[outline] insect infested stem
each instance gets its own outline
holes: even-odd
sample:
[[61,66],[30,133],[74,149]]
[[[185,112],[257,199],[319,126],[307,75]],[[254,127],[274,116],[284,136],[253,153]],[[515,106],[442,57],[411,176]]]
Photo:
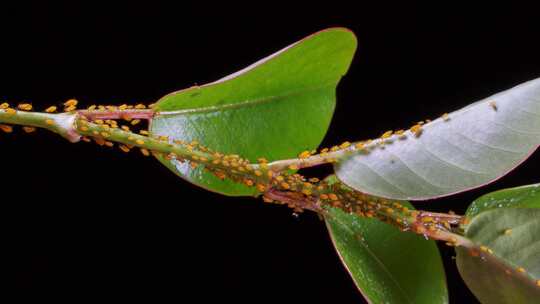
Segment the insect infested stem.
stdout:
[[103,110],[78,110],[77,112],[78,114],[87,118],[90,120],[120,119],[140,119],[151,120],[155,114],[154,110],[150,109],[128,109],[122,110],[118,109],[108,110],[107,109]]
[[290,168],[300,169],[305,168],[312,167],[328,163],[331,163],[335,161],[334,155],[325,155],[317,154],[304,159],[300,158],[281,160],[275,161],[268,164],[268,166],[272,171],[278,172],[286,170]]
[[84,116],[76,120],[76,129],[79,134],[86,137],[94,138],[98,143],[103,142],[114,142],[122,144],[121,149],[127,151],[134,147],[138,147],[146,154],[150,153],[171,160],[173,159],[182,162],[188,161],[193,169],[203,165],[205,170],[209,171],[221,179],[227,178],[239,183],[243,183],[249,186],[258,186],[262,191],[266,190],[260,186],[267,184],[269,179],[268,170],[256,169],[245,159],[240,158],[238,155],[224,155],[202,146],[195,142],[189,143],[176,140],[171,140],[167,137],[163,136],[149,136],[136,134],[120,128],[114,128],[106,124],[100,124],[89,121]]
[[322,210],[320,202],[312,197],[311,198],[300,193],[287,191],[282,191],[272,188],[268,189],[264,194],[265,199],[280,203],[285,204],[292,208],[296,210],[307,210],[314,211],[319,213],[323,211]]

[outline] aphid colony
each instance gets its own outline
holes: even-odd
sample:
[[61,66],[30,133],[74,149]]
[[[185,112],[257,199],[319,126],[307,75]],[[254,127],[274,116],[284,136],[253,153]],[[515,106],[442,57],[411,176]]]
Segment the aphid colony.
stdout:
[[[309,161],[309,158],[314,156],[318,157],[325,158],[325,162],[331,163],[339,160],[341,154],[346,153],[344,154],[355,152],[369,153],[372,149],[379,148],[384,149],[386,144],[393,143],[394,139],[403,140],[407,138],[407,131],[416,138],[420,137],[424,131],[423,125],[432,121],[428,119],[427,120],[418,122],[406,130],[401,129],[396,131],[390,130],[386,131],[378,139],[371,139],[354,143],[346,141],[339,145],[332,146],[331,148],[321,148],[318,155],[316,150],[310,151],[302,151],[297,157],[301,160]],[[444,113],[441,117],[442,121],[446,122],[450,121],[450,117],[448,113]]]
[[[449,230],[451,224],[443,219],[437,219],[425,217],[417,221],[418,211],[410,210],[399,203],[369,196],[356,191],[346,190],[344,186],[338,183],[331,185],[316,178],[307,178],[293,171],[299,168],[292,163],[285,171],[279,172],[272,171],[267,160],[263,158],[259,158],[256,165],[236,154],[225,154],[214,151],[202,145],[196,141],[188,142],[177,140],[172,140],[165,136],[152,136],[145,130],[140,131],[140,135],[130,133],[127,126],[119,126],[115,120],[97,120],[90,122],[83,118],[77,121],[77,127],[81,134],[93,139],[97,144],[111,146],[110,138],[122,143],[119,148],[126,153],[135,147],[140,147],[145,155],[153,154],[171,160],[176,160],[182,162],[188,161],[193,170],[201,165],[203,170],[211,173],[220,179],[228,179],[256,189],[259,193],[263,194],[271,189],[304,197],[303,205],[295,204],[294,200],[278,201],[269,198],[263,195],[265,202],[281,204],[286,204],[297,212],[302,212],[306,207],[304,202],[311,202],[315,204],[311,209],[322,210],[326,207],[333,207],[341,209],[348,213],[353,213],[363,217],[375,217],[391,224],[403,230],[409,230],[426,235],[434,233],[441,229]],[[351,144],[347,142],[332,150],[348,148]],[[305,150],[301,155],[305,158],[312,153]]]

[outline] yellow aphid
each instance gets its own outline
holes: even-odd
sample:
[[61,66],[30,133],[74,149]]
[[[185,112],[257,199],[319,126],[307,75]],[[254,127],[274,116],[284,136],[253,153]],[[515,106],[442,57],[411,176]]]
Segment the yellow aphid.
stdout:
[[144,109],[147,107],[143,104],[137,104],[135,107],[135,109]]
[[419,137],[421,135],[422,131],[422,126],[419,124],[415,124],[417,125],[412,126],[410,129],[411,132],[415,134],[416,137]]
[[138,139],[134,142],[136,142],[136,144],[140,145],[144,145],[145,143],[142,139]]
[[450,120],[449,114],[448,113],[444,113],[442,116],[443,121],[447,121]]
[[268,169],[268,164],[266,163],[260,163],[260,168],[266,170]]
[[97,108],[102,111],[106,110],[106,107],[102,105],[99,105]]
[[392,136],[393,132],[394,131],[390,130],[382,134],[381,138],[384,139],[388,138]]
[[540,280],[537,280],[536,283],[537,286],[540,287]]
[[19,104],[18,107],[20,110],[28,111],[31,111],[33,107],[31,106],[33,105],[26,103],[22,103],[24,104]]
[[148,131],[144,130],[140,130],[139,133],[143,135],[149,135],[150,133]]
[[0,109],[5,109],[9,108],[9,104],[7,103],[3,103],[1,104],[0,105]]
[[96,105],[92,105],[87,108],[89,111],[92,111],[96,109],[98,107]]
[[95,140],[95,141],[98,145],[103,146],[105,144],[105,140],[103,138],[97,137],[93,139]]
[[257,184],[256,186],[257,190],[261,192],[265,192],[266,188],[266,186],[262,184]]
[[247,179],[243,182],[248,186],[250,186],[250,187],[254,185],[254,184],[253,180],[249,179]]
[[395,211],[391,208],[387,208],[385,209],[387,213],[391,214]]
[[480,246],[480,250],[484,252],[487,252],[488,251],[488,247],[484,246]]
[[125,110],[129,107],[125,104],[121,104],[123,105],[120,105],[118,109],[121,110]]
[[305,195],[309,196],[310,195],[312,194],[312,191],[308,189],[303,189],[301,192]]
[[283,182],[280,184],[282,188],[286,189],[290,189],[290,185],[288,183],[284,182]]
[[15,109],[11,108],[7,108],[6,110],[5,108],[5,112],[8,114],[12,115],[16,114],[17,111]]
[[333,193],[329,193],[328,196],[329,199],[334,201],[338,200],[338,199],[337,195]]
[[98,119],[94,121],[96,124],[101,124],[99,125],[104,124],[104,121],[100,119]]
[[26,133],[31,133],[36,131],[36,128],[34,127],[24,126],[23,129]]
[[308,151],[304,151],[298,155],[298,158],[304,159],[307,158],[311,156],[311,153]]
[[420,121],[416,123],[419,125],[423,125],[424,123],[424,121]]
[[78,102],[76,99],[70,99],[64,103],[64,106],[68,107],[75,106],[79,103]]
[[70,106],[68,106],[64,108],[64,111],[67,112],[71,112],[75,110],[76,110],[76,106],[72,105]]
[[364,143],[360,142],[355,144],[355,148],[360,150],[364,148]]
[[105,132],[100,132],[100,135],[105,138],[109,137],[111,135],[109,133]]
[[324,200],[327,200],[329,198],[327,194],[320,194],[320,196],[319,197]]
[[119,145],[119,147],[122,151],[127,153],[128,152],[131,150],[126,146],[124,145]]
[[12,126],[2,124],[1,126],[0,124],[0,129],[5,132],[7,133],[11,133],[13,130]]
[[105,145],[109,147],[113,147],[114,145],[115,144],[109,141],[105,141]]
[[518,267],[517,270],[517,271],[521,273],[525,273],[526,270],[522,267]]
[[132,126],[133,125],[136,125],[141,122],[140,121],[139,119],[135,119],[130,122]]
[[350,142],[346,141],[342,143],[339,147],[339,148],[343,149],[348,148],[351,144]]
[[89,128],[85,126],[81,126],[80,129],[81,131],[85,132],[89,130]]
[[256,176],[262,176],[262,172],[259,170],[255,170],[254,173]]
[[130,128],[128,126],[123,125],[122,124],[121,129],[125,131],[130,131]]
[[327,153],[329,150],[329,148],[324,148],[319,152],[323,153]]
[[432,222],[434,221],[432,217],[428,216],[424,216],[426,217],[422,217],[421,221],[426,223],[427,222]]
[[291,170],[298,170],[298,166],[293,164],[292,164],[287,167]]
[[91,140],[87,137],[84,136],[80,138],[85,142],[91,142]]
[[269,161],[265,158],[258,158],[257,161],[262,164],[262,163],[266,163]]
[[507,229],[505,230],[504,231],[505,236],[506,235],[510,235],[512,233],[512,229]]
[[46,124],[50,125],[54,125],[55,124],[54,120],[50,119],[46,119],[45,122]]
[[150,154],[148,150],[144,148],[141,148],[140,150],[143,155],[145,156],[149,156]]
[[490,100],[489,105],[493,110],[497,111],[498,109],[497,105],[495,101],[491,101]]

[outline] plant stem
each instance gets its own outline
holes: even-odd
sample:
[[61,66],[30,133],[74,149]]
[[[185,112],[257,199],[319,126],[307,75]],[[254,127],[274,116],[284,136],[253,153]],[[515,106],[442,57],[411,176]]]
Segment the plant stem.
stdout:
[[142,119],[151,120],[155,114],[154,110],[150,109],[132,109],[120,110],[78,110],[77,113],[91,120],[106,119]]
[[248,184],[253,186],[258,183],[264,184],[268,184],[268,175],[264,174],[256,175],[252,166],[247,161],[235,156],[228,156],[213,152],[207,149],[203,150],[195,145],[186,143],[180,143],[164,138],[140,135],[117,128],[112,128],[105,124],[98,124],[90,122],[84,119],[77,119],[75,122],[76,131],[83,136],[92,137],[104,141],[110,141],[120,143],[129,148],[138,147],[169,159],[175,159],[181,162],[189,160],[193,168],[199,165],[203,165],[210,171],[223,178],[227,177],[235,181]]
[[127,148],[138,147],[159,156],[180,161],[189,161],[192,168],[201,165],[222,179],[226,177],[236,182],[243,183],[249,186],[256,186],[268,201],[275,201],[287,205],[296,211],[309,210],[325,215],[325,207],[339,208],[348,213],[355,213],[360,216],[372,217],[390,223],[403,230],[409,230],[432,239],[445,241],[450,244],[468,247],[472,246],[470,241],[451,231],[450,225],[460,225],[462,217],[457,215],[414,210],[408,210],[397,202],[369,196],[349,188],[340,183],[332,185],[322,182],[306,182],[305,178],[298,174],[287,174],[286,169],[292,169],[291,165],[302,168],[333,162],[352,149],[344,149],[297,159],[281,160],[270,163],[252,164],[236,155],[224,155],[199,146],[158,137],[141,135],[105,124],[98,124],[91,121],[101,119],[146,119],[151,120],[155,113],[150,109],[104,110],[83,110],[56,114],[21,111],[9,109],[0,109],[0,123],[37,127],[44,128],[61,135],[72,142],[78,142],[82,136],[94,138],[98,142],[112,141],[122,144]]
[[37,127],[47,129],[60,135],[72,142],[79,142],[80,136],[73,127],[76,115],[75,113],[71,112],[58,114],[34,112],[19,111],[12,109],[2,109],[0,112],[0,123]]

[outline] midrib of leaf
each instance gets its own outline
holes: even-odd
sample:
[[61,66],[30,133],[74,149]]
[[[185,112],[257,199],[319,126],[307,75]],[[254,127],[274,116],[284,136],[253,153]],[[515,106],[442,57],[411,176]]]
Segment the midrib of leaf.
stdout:
[[266,97],[257,98],[235,103],[224,104],[222,105],[179,110],[173,111],[156,111],[156,117],[163,116],[186,115],[202,113],[215,112],[240,108],[262,104],[278,100],[280,100],[307,92],[311,92],[324,89],[334,85],[334,83],[326,83],[321,85],[303,88],[302,89],[286,91],[285,93],[281,94],[274,95]]
[[[413,302],[398,281],[393,277],[391,273],[386,266],[369,247],[365,245],[363,241],[358,240],[361,245],[377,263],[391,281],[396,285],[397,289],[409,303],[414,304]],[[332,217],[332,219],[336,221],[339,225],[350,233],[356,239],[358,239],[358,234],[356,233],[337,217]],[[349,270],[347,264],[343,259],[343,257],[340,251],[336,250],[341,260],[343,265]],[[333,234],[329,233],[331,239],[335,246],[336,242],[333,236]],[[355,280],[353,280],[358,289],[363,293],[362,289]],[[327,221],[326,222],[327,228],[329,232],[332,231]],[[365,298],[371,303],[370,299],[364,295]],[[353,272],[349,271],[351,277]]]

